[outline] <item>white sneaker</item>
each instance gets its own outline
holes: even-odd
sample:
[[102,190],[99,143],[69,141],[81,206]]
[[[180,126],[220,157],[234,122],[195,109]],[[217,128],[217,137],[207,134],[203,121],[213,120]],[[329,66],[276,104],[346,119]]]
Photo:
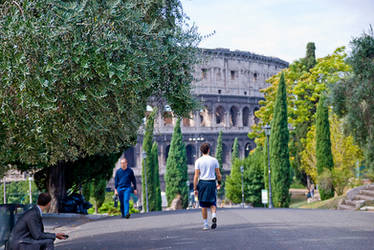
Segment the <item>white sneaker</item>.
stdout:
[[203,229],[204,230],[209,230],[210,229],[208,224],[204,224]]

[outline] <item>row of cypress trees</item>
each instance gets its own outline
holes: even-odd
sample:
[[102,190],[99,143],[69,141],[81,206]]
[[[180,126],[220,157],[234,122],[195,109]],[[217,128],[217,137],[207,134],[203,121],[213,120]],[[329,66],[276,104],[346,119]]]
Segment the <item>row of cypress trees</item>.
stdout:
[[[145,160],[143,158],[142,179],[142,202],[144,209],[147,205],[145,185],[146,181],[147,181],[148,197],[148,205],[149,211],[162,211],[162,206],[161,193],[159,176],[158,153],[158,146],[156,142],[152,142],[153,140],[154,119],[158,109],[154,109],[149,115],[147,119],[143,141],[143,150],[146,154]],[[145,176],[147,180],[145,180]]]

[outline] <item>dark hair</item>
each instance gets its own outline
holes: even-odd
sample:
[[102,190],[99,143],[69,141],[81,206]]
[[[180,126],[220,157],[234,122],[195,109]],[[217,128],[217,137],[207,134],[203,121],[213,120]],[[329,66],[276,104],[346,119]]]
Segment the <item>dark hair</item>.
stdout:
[[42,193],[38,196],[37,205],[46,206],[51,200],[51,196],[47,193]]
[[203,154],[207,154],[209,151],[210,147],[209,143],[203,143],[200,147],[200,149]]

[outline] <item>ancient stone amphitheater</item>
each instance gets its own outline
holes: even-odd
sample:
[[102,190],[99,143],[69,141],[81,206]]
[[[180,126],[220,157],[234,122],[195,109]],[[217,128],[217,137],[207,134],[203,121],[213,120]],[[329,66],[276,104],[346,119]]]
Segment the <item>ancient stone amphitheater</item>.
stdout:
[[[184,142],[186,146],[188,168],[190,175],[190,181],[192,181],[193,166],[194,162],[199,156],[199,147],[201,143],[208,142],[212,147],[213,155],[215,151],[216,143],[219,131],[223,131],[223,139],[224,169],[227,174],[231,166],[231,150],[235,137],[238,137],[240,156],[245,157],[255,146],[254,142],[248,138],[248,133],[252,124],[257,122],[254,112],[259,109],[259,102],[264,96],[259,90],[267,86],[266,79],[277,73],[283,68],[287,67],[289,63],[277,58],[264,56],[242,51],[231,51],[227,49],[203,49],[204,59],[201,64],[196,65],[194,75],[196,80],[192,82],[194,95],[201,101],[205,108],[191,114],[191,119],[184,119],[181,125]],[[159,159],[162,190],[164,190],[163,177],[165,173],[167,160],[173,129],[176,119],[172,117],[170,109],[166,106],[164,110],[159,113],[155,121],[155,138],[159,147]],[[140,133],[136,146],[125,152],[126,157],[138,178],[140,185],[142,140],[142,136]],[[119,168],[119,162],[115,168]]]

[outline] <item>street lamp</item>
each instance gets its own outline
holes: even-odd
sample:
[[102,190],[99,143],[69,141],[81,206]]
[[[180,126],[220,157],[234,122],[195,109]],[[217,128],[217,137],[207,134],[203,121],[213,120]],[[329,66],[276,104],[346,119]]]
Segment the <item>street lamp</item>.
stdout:
[[269,145],[269,139],[271,131],[271,128],[269,124],[266,124],[264,127],[265,134],[267,138],[267,148],[268,166],[268,176],[269,194],[269,208],[273,208],[272,200],[272,196],[271,179],[271,173],[270,162]]
[[241,176],[242,191],[242,200],[241,207],[244,208],[244,190],[243,177],[244,167],[242,166],[240,166]]
[[146,203],[146,211],[148,214],[149,210],[148,193],[147,180],[146,164],[146,161],[147,153],[144,151],[142,151],[142,155],[144,167],[144,173],[145,187]]
[[205,138],[201,137],[197,136],[199,137],[190,137],[189,140],[190,142],[194,142],[195,143],[195,147],[196,159],[197,159],[199,155],[199,151],[197,145],[198,142],[201,142],[205,140]]

